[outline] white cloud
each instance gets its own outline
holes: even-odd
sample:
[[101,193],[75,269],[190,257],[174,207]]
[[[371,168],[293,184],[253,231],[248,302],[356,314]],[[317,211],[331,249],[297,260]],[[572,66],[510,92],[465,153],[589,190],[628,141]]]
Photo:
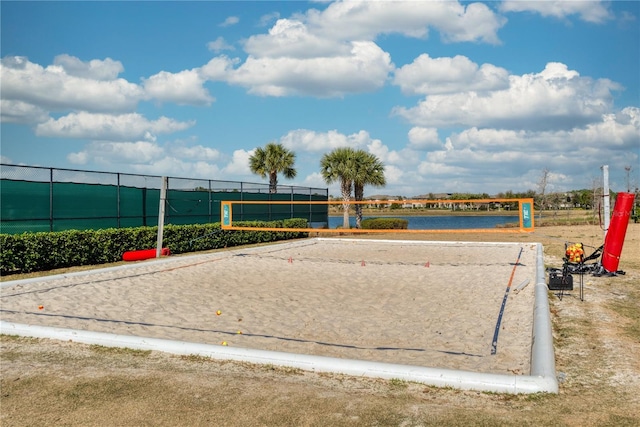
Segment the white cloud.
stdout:
[[568,130],[531,131],[470,128],[450,135],[446,140],[446,148],[427,152],[416,170],[433,188],[424,192],[435,191],[491,193],[509,190],[522,191],[536,188],[536,182],[542,170],[548,168],[554,175],[554,187],[558,192],[569,189],[590,188],[591,182],[585,181],[584,170],[591,170],[596,176],[603,162],[614,164],[638,164],[637,148],[640,144],[640,108],[630,107],[617,114],[605,114],[598,122]]
[[[498,43],[497,32],[506,21],[494,13],[484,4],[475,3],[464,6],[457,2],[367,1],[340,1],[329,4],[323,12],[313,9],[286,19],[278,19],[267,33],[249,37],[243,45],[248,57],[237,69],[231,69],[227,60],[223,60],[225,73],[220,73],[220,64],[213,68],[218,73],[212,73],[209,66],[204,74],[210,78],[224,80],[231,84],[246,87],[251,94],[263,96],[290,96],[339,97],[352,93],[372,92],[383,87],[394,68],[389,54],[381,49],[373,40],[379,35],[396,33],[411,37],[426,37],[430,27],[438,29],[445,40],[458,42],[467,41]],[[506,84],[506,71],[486,64],[477,69],[477,65],[471,64],[474,81],[465,84],[468,89],[481,90],[493,89]],[[409,77],[411,66],[396,79],[405,91],[416,92],[451,90],[462,85],[467,73],[446,90],[444,82],[414,81]],[[413,72],[420,66],[413,63]]]
[[362,131],[349,135],[342,134],[336,130],[332,130],[327,132],[316,132],[311,130],[301,129],[291,131],[279,139],[281,143],[290,150],[300,150],[310,152],[327,152],[337,148],[344,147],[361,148],[373,141],[367,131]]
[[533,150],[538,150],[543,147],[529,144],[530,135],[523,131],[492,129],[479,129],[474,127],[458,133],[455,133],[446,139],[446,148],[449,150],[455,150],[459,151],[467,149],[475,151],[480,150],[495,152],[502,152],[509,149],[513,150],[526,151],[528,146]]
[[225,179],[224,176],[247,176],[251,174],[249,166],[249,157],[253,154],[254,150],[246,151],[248,150],[239,149],[233,151],[232,157],[230,161],[227,165],[222,168],[223,179]]
[[402,92],[409,95],[420,94],[438,94],[473,91],[481,92],[508,88],[509,82],[507,70],[488,64],[484,64],[480,67],[464,56],[432,58],[427,54],[422,54],[411,63],[406,65],[395,71],[394,84],[400,86]]
[[[362,149],[376,156],[385,165],[385,176],[389,185],[397,185],[402,184],[402,179],[409,173],[412,166],[417,165],[419,158],[412,149],[406,148],[399,151],[392,150],[380,140],[372,138],[368,132],[363,130],[349,135],[333,130],[326,132],[319,132],[303,129],[291,131],[279,139],[279,142],[289,149],[297,153],[299,163],[319,165],[320,155],[342,147],[350,147],[356,149]],[[320,174],[313,173],[307,176],[300,185],[321,186],[326,186]],[[330,192],[339,192],[338,186],[330,186]],[[411,178],[412,183],[420,179],[414,174]],[[306,155],[311,152],[314,155]]]
[[[320,172],[313,172],[305,177],[303,181],[299,185],[317,188],[327,188],[327,185],[324,180]],[[331,188],[335,191],[339,191],[339,184],[334,183]],[[331,195],[331,190],[330,193]]]
[[[320,132],[302,129],[291,131],[279,140],[298,154],[299,180],[292,184],[323,188],[327,186],[318,172],[317,162],[319,154],[340,146],[351,146],[366,149],[380,158],[385,164],[386,187],[379,189],[371,187],[366,189],[366,194],[381,194],[414,196],[431,192],[470,192],[494,194],[498,191],[535,189],[541,172],[545,167],[551,170],[553,191],[590,187],[591,181],[584,181],[584,170],[591,170],[596,176],[604,159],[611,164],[638,164],[638,156],[634,149],[640,146],[640,108],[630,107],[616,114],[606,114],[598,121],[582,127],[568,130],[533,131],[471,128],[448,135],[445,146],[440,142],[435,129],[415,127],[411,130],[408,145],[402,150],[391,150],[380,140],[371,138],[367,130],[347,135],[336,131]],[[224,166],[224,154],[203,146],[167,145],[163,148],[149,141],[127,144],[91,143],[83,151],[67,156],[78,164],[93,162],[107,164],[128,164],[135,173],[162,174],[187,177],[258,182],[257,176],[250,173],[248,158],[254,152],[237,148]],[[413,150],[418,143],[432,144],[428,150],[420,152]],[[330,194],[339,195],[338,186],[329,186]],[[313,167],[306,167],[314,161]]]
[[[44,67],[31,62],[26,57],[7,56],[0,61],[0,78],[2,82],[2,99],[19,101],[50,111],[84,110],[98,112],[119,112],[133,110],[145,92],[137,85],[130,83],[123,79],[104,80],[118,74],[113,70],[119,67],[111,60],[83,63],[75,58],[65,55],[57,57],[58,62],[63,64]],[[73,74],[68,73],[64,67],[70,68]],[[83,75],[88,77],[80,77],[74,74]],[[98,75],[102,80],[95,80]]]
[[455,1],[438,2],[432,1],[374,1],[360,0],[358,1],[338,1],[330,4],[325,11],[311,10],[306,13],[307,24],[313,32],[328,38],[339,38],[345,40],[374,40],[377,35],[397,33],[410,37],[424,38],[428,35],[430,27],[437,28],[443,39],[454,42],[471,41],[478,41],[495,44],[499,42],[497,31],[505,24],[506,20],[492,12],[489,7],[481,3],[473,3],[465,6]]
[[58,119],[51,119],[36,126],[36,135],[40,136],[89,139],[113,141],[130,141],[140,138],[151,139],[158,134],[165,134],[180,131],[193,126],[195,122],[180,122],[164,117],[151,121],[136,113],[118,115],[96,114],[81,112],[67,115]]
[[471,3],[465,7],[461,5],[456,7],[434,26],[440,31],[444,40],[450,42],[482,42],[492,44],[501,44],[496,32],[508,21],[506,19],[493,13],[489,7],[482,3]]
[[235,25],[239,23],[240,21],[240,19],[236,16],[230,16],[226,18],[224,22],[219,25],[222,27],[226,27]]
[[186,161],[170,156],[166,156],[162,158],[147,164],[137,163],[129,166],[135,173],[144,174],[161,175],[190,178],[207,179],[220,179],[220,171],[218,165],[205,162],[194,162]]
[[613,150],[623,152],[627,152],[640,148],[640,107],[627,107],[618,113],[603,115],[600,121],[595,121],[583,127],[575,128],[568,131],[562,131],[554,133],[548,132],[540,133],[539,140],[534,142],[539,145],[544,144],[546,140],[549,147],[565,144],[573,147],[577,147],[581,152],[588,148],[600,151],[604,154],[599,160],[605,158],[605,151],[611,152]]
[[254,58],[270,58],[285,57],[301,59],[306,58],[334,56],[349,54],[350,48],[349,44],[325,37],[310,33],[303,22],[290,19],[279,19],[267,34],[262,34],[249,37],[244,45],[245,51]]
[[104,141],[89,143],[82,152],[72,153],[67,158],[75,164],[86,164],[89,160],[101,164],[145,164],[162,158],[164,150],[155,143],[146,141],[128,142],[113,142]]
[[265,96],[308,95],[320,97],[338,97],[350,93],[370,92],[379,89],[385,84],[388,74],[393,68],[389,55],[372,42],[352,42],[350,51],[347,55],[301,59],[287,57],[269,58],[256,58],[251,56],[236,70],[229,76],[228,83],[249,87],[249,93]]
[[[231,153],[200,145],[174,142],[159,144],[163,135],[188,129],[196,123],[162,117],[152,121],[135,112],[140,99],[203,106],[215,101],[205,86],[209,80],[245,87],[249,93],[261,96],[288,96],[341,97],[380,90],[390,79],[405,95],[424,97],[416,106],[395,107],[394,113],[411,123],[405,148],[374,139],[366,129],[348,135],[335,130],[296,129],[285,134],[279,141],[298,153],[299,185],[326,187],[317,171],[320,154],[345,146],[366,149],[384,161],[388,187],[367,192],[412,195],[443,191],[486,192],[534,188],[542,168],[552,169],[551,180],[558,189],[587,187],[584,170],[597,174],[602,162],[613,164],[638,164],[640,108],[630,107],[614,113],[612,92],[622,88],[611,80],[585,77],[561,63],[550,63],[540,72],[509,76],[506,70],[496,65],[475,63],[467,56],[434,57],[424,54],[396,70],[389,53],[382,49],[393,35],[426,39],[434,30],[447,42],[500,43],[498,32],[506,21],[482,3],[380,1],[340,1],[324,6],[324,11],[312,10],[275,21],[280,15],[264,16],[273,24],[267,33],[250,36],[243,42],[246,60],[216,54],[234,47],[221,36],[206,45],[217,56],[201,67],[172,73],[161,71],[135,84],[117,77],[125,70],[123,64],[110,58],[83,61],[67,54],[56,56],[52,65],[43,67],[23,57],[7,56],[0,62],[2,122],[35,124],[36,136],[90,139],[94,141],[66,157],[72,164],[130,165],[133,172],[214,179],[257,181],[249,169],[250,150],[236,149]],[[604,2],[507,2],[500,9],[505,12],[529,11],[562,19],[574,16],[594,23],[610,18]],[[237,24],[237,17],[229,17],[221,26]]]
[[409,144],[408,147],[417,150],[442,149],[442,143],[439,137],[437,128],[412,127],[408,133]]
[[422,175],[429,177],[442,175],[447,176],[455,176],[463,174],[465,172],[465,168],[454,166],[447,165],[439,161],[423,161],[418,165],[417,171]]
[[540,153],[544,154],[549,153],[552,157],[563,153],[575,152],[576,157],[582,156],[585,150],[589,149],[601,151],[622,150],[631,150],[640,146],[640,108],[634,107],[629,107],[616,114],[604,114],[599,121],[568,130],[534,131],[487,129],[470,128],[459,133],[455,133],[447,138],[446,145],[449,150],[456,151],[466,150],[499,153],[507,151],[517,151],[521,153]]
[[151,97],[160,101],[167,102],[173,102],[180,105],[209,105],[215,100],[203,86],[206,80],[201,74],[197,68],[190,70],[186,70],[176,73],[171,73],[162,71],[146,79],[143,79],[143,84],[146,94]]
[[62,68],[68,75],[93,80],[106,81],[115,80],[120,73],[124,71],[124,67],[120,61],[115,61],[110,58],[103,60],[94,59],[87,62],[82,61],[78,58],[65,54],[54,57],[54,65]]
[[72,152],[67,154],[66,158],[71,164],[78,165],[83,165],[87,164],[91,160],[90,157],[89,153],[86,151],[83,151],[79,152]]
[[220,159],[220,153],[210,148],[201,146],[185,147],[179,147],[171,146],[163,147],[152,141],[121,142],[103,141],[95,141],[86,145],[82,151],[67,154],[67,160],[73,164],[82,165],[93,163],[109,167],[116,164],[139,173],[197,178],[216,179],[221,178],[220,170],[215,161]]
[[268,26],[272,23],[280,18],[280,13],[278,12],[271,12],[273,13],[266,14],[260,17],[258,26],[262,27]]
[[591,122],[610,110],[613,102],[612,91],[622,89],[619,85],[607,79],[594,80],[586,77],[580,77],[576,71],[568,70],[565,64],[549,63],[541,73],[518,76],[510,76],[510,85],[508,89],[482,94],[473,91],[444,95],[429,95],[414,108],[395,107],[393,112],[415,125],[429,127],[466,126],[532,129],[568,129]]
[[380,161],[384,163],[387,168],[389,164],[402,164],[404,160],[408,161],[407,165],[412,162],[410,157],[405,159],[399,152],[394,150],[390,150],[388,146],[384,145],[381,141],[376,139],[367,144],[367,148],[369,152],[377,157]]
[[[405,185],[409,182],[411,182],[411,186],[417,185],[418,181],[416,181],[414,177],[408,180],[408,175],[413,175],[408,170],[398,166],[394,165],[385,165],[385,169],[384,174],[388,185],[400,186]],[[368,191],[380,192],[384,193],[383,189],[369,189]]]
[[221,158],[221,154],[218,150],[200,145],[191,147],[185,146],[171,146],[168,151],[174,156],[187,160],[193,160],[209,162],[215,162]]
[[533,12],[538,13],[542,16],[563,19],[573,15],[578,15],[581,20],[593,23],[601,23],[610,19],[614,16],[608,9],[607,2],[590,0],[582,1],[575,0],[571,1],[562,0],[558,1],[541,1],[505,0],[500,5],[500,10],[504,12]]
[[208,43],[207,44],[207,48],[211,51],[218,53],[224,50],[236,50],[233,46],[226,42],[226,40],[221,36],[215,40]]
[[47,111],[34,105],[22,101],[6,100],[2,99],[0,102],[0,121],[6,123],[13,123],[30,124],[43,122],[49,119]]
[[194,163],[186,162],[179,162],[185,166],[182,170],[182,176],[187,177],[193,176],[197,178],[206,179],[224,179],[224,177],[221,173],[219,166],[206,161],[199,161]]
[[226,80],[234,71],[233,69],[234,65],[239,63],[239,59],[231,59],[225,55],[221,55],[212,59],[199,70],[200,74],[204,79],[216,81]]
[[0,77],[2,81],[3,121],[26,122],[36,123],[43,121],[45,113],[52,112],[82,111],[100,113],[121,113],[135,110],[140,100],[154,98],[162,102],[172,102],[183,105],[209,105],[215,100],[204,87],[207,77],[206,72],[211,73],[212,65],[207,63],[208,69],[203,73],[198,69],[186,70],[176,73],[162,71],[142,81],[144,88],[117,77],[124,69],[121,63],[112,59],[84,61],[72,56],[64,54],[56,57],[53,65],[45,67],[31,62],[26,57],[12,56],[3,57],[0,63]]

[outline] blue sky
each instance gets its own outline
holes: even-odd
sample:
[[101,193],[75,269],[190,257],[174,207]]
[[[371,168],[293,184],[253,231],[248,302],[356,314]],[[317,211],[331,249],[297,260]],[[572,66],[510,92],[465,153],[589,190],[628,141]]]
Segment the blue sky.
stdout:
[[428,193],[457,192],[486,193],[537,190],[543,171],[548,170],[547,192],[591,188],[602,179],[601,166],[608,164],[612,191],[640,186],[640,1],[497,1],[493,2],[417,1],[274,2],[266,1],[23,2],[1,1],[1,158],[3,163],[181,177],[266,182],[248,170],[248,159],[255,148],[278,141],[296,153],[297,178],[278,183],[325,188],[339,196],[338,189],[325,183],[319,173],[320,157],[335,148],[347,146],[372,152],[385,164],[386,188],[367,188],[364,195],[383,194],[411,197]]

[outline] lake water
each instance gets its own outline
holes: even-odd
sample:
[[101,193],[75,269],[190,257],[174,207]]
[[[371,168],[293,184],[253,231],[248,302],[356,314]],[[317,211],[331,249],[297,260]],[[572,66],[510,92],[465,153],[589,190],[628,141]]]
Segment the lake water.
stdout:
[[[399,218],[409,220],[408,229],[437,229],[483,229],[494,228],[498,225],[502,225],[508,223],[518,223],[520,219],[516,216],[490,216],[486,215],[478,216],[455,216],[389,216],[395,218]],[[329,216],[329,228],[334,229],[343,225],[343,216]],[[351,216],[350,221],[351,227],[355,227],[355,217]],[[371,218],[364,215],[363,219]],[[378,218],[383,216],[374,216]]]

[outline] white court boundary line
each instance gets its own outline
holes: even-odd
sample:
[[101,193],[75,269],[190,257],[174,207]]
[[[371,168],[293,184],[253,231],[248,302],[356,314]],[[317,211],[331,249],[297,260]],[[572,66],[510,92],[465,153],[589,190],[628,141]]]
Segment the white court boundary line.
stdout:
[[[326,372],[367,377],[413,381],[439,387],[450,387],[460,389],[514,394],[549,393],[558,393],[558,384],[555,372],[555,359],[547,288],[545,277],[542,244],[534,243],[537,247],[534,313],[532,336],[530,375],[514,375],[481,373],[468,371],[397,364],[262,350],[143,337],[23,324],[0,321],[0,333],[28,337],[52,339],[113,347],[158,351],[180,355],[196,355],[215,359],[240,361],[252,363],[292,367],[314,372]],[[377,241],[418,244],[486,244],[481,242],[435,242],[319,238],[311,240],[336,240],[373,242]],[[2,287],[13,286],[26,281],[2,282]],[[70,276],[70,274],[36,279],[40,281]],[[265,248],[247,248],[232,252],[243,252]],[[219,253],[193,256],[199,259]],[[131,268],[127,265],[108,269]],[[170,260],[154,261],[162,264]],[[295,242],[289,245],[296,246],[302,242]],[[494,243],[502,245],[509,243]]]

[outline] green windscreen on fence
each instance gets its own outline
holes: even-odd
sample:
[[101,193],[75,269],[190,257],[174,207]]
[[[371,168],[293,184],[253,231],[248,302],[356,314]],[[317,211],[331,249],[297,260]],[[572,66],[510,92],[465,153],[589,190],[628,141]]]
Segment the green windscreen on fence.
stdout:
[[[96,229],[145,226],[157,226],[161,190],[154,188],[141,188],[129,186],[64,182],[42,182],[2,179],[0,183],[0,232],[10,234],[26,232],[59,231],[70,229]],[[165,207],[165,224],[199,224],[220,222],[220,202],[226,200],[292,201],[326,201],[328,196],[320,195],[277,193],[273,194],[235,191],[221,191],[168,189]],[[235,221],[261,220],[265,221],[298,218],[306,219],[311,223],[326,223],[328,219],[328,205],[279,204],[275,205],[239,205],[243,208],[233,212]]]
[[1,224],[0,231],[3,233],[19,233],[25,231],[50,231],[50,183],[2,180],[0,184],[0,213]]

